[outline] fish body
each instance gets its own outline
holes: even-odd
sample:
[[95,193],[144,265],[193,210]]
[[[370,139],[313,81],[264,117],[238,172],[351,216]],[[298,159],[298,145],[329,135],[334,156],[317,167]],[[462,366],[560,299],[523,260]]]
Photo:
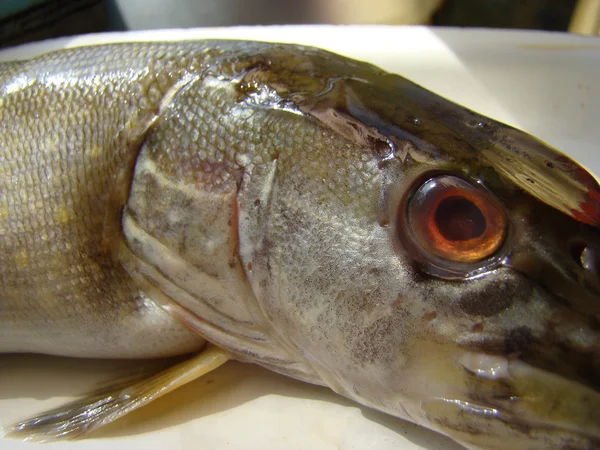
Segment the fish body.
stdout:
[[598,273],[600,190],[595,180],[577,164],[531,136],[453,104],[400,77],[366,64],[310,47],[235,41],[190,42],[109,45],[52,52],[31,60],[0,63],[0,238],[0,353],[30,352],[82,357],[153,358],[201,352],[207,341],[239,360],[253,362],[294,378],[325,386],[360,403],[447,434],[469,448],[600,448],[600,306]]

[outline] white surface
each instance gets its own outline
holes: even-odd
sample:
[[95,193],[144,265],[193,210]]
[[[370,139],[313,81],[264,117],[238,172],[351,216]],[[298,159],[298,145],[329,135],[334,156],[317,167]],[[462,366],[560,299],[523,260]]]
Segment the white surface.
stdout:
[[[282,27],[187,30],[93,36],[95,42],[149,39],[154,40],[211,37],[243,38],[292,42],[321,46],[346,55],[372,62],[390,71],[397,72],[440,94],[487,115],[525,130],[572,155],[596,174],[600,173],[600,161],[597,150],[600,139],[600,39],[549,33],[440,29],[417,27],[326,27]],[[114,450],[173,448],[206,450],[213,449],[267,449],[454,450],[460,448],[439,436],[351,403],[324,389],[296,382],[252,366],[230,363],[222,368],[108,427],[93,439],[72,444],[68,448],[80,450],[110,447]],[[88,390],[116,371],[131,370],[143,363],[111,363],[31,356],[1,356],[0,361],[0,424],[7,424],[63,402],[69,397]],[[29,56],[40,51],[39,47],[29,46],[0,53],[0,59]],[[32,444],[0,439],[0,450],[32,449]],[[69,38],[48,44],[53,47],[83,45],[91,38]],[[69,444],[50,444],[47,449],[66,449]]]

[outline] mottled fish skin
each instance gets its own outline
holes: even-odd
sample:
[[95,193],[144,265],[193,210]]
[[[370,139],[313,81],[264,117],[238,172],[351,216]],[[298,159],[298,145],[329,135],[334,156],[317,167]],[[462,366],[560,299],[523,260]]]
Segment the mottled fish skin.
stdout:
[[[355,401],[447,434],[470,449],[600,449],[600,285],[598,279],[600,189],[593,177],[571,160],[531,136],[455,105],[396,75],[388,74],[373,66],[316,49],[289,45],[226,41],[110,45],[61,51],[28,61],[0,64],[0,191],[0,351],[129,358],[169,356],[201,349],[204,338],[239,358],[309,382],[325,385]],[[492,254],[465,264],[430,255],[414,237],[409,206],[422,186],[446,175],[460,180],[497,207],[506,221],[505,236]]]

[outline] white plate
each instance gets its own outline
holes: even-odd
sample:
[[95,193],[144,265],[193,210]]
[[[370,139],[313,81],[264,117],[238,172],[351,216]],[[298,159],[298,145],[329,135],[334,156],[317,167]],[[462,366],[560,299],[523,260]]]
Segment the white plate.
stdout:
[[[220,37],[302,43],[319,46],[356,58],[370,61],[390,71],[399,73],[438,93],[486,115],[526,130],[574,157],[595,173],[600,174],[600,156],[596,150],[600,141],[600,39],[555,33],[501,31],[415,27],[292,26],[274,27],[154,31],[69,38],[0,52],[0,60],[28,56],[50,48],[129,40],[163,40]],[[228,362],[224,367],[133,414],[100,432],[94,438],[68,446],[80,450],[110,447],[115,450],[174,448],[206,450],[218,449],[413,450],[456,450],[460,447],[435,434],[352,403],[327,390],[287,379],[254,366]],[[105,362],[18,355],[0,357],[0,423],[5,425],[61,403],[96,386],[98,382],[143,365],[139,362]],[[32,444],[0,439],[0,450],[32,449]],[[68,444],[58,443],[43,448],[64,450]]]

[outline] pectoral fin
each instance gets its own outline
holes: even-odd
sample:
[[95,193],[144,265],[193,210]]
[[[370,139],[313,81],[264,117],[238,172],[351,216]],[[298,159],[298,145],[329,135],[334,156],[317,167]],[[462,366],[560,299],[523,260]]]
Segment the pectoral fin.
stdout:
[[222,349],[209,345],[199,354],[185,361],[143,379],[124,384],[116,385],[97,393],[21,422],[5,430],[5,437],[15,438],[40,442],[81,438],[94,430],[111,422],[183,385],[192,381],[219,367],[229,359],[229,355]]

